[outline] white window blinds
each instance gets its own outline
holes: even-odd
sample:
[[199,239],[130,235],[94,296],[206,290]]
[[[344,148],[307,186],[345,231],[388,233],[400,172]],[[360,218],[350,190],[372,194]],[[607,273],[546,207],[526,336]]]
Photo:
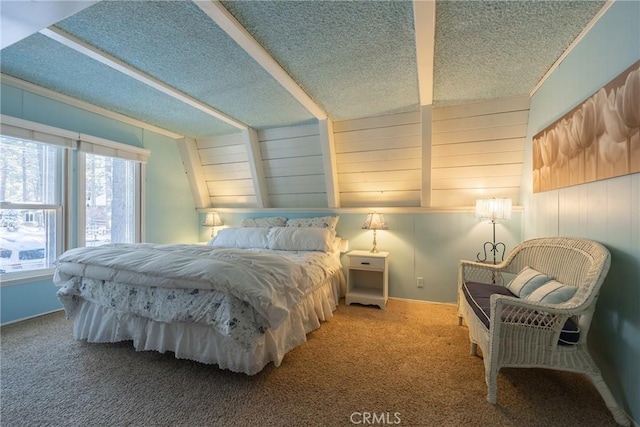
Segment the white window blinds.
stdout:
[[105,156],[146,163],[150,154],[149,150],[89,135],[58,128],[10,116],[0,115],[0,133],[7,136],[25,140],[35,141],[71,149],[78,149],[84,152]]
[[79,150],[88,153],[104,156],[130,160],[142,163],[146,163],[150,154],[149,150],[96,137],[80,133],[79,136]]
[[22,119],[4,115],[0,115],[0,134],[19,139],[39,142],[71,149],[75,149],[77,146],[78,133],[41,124]]

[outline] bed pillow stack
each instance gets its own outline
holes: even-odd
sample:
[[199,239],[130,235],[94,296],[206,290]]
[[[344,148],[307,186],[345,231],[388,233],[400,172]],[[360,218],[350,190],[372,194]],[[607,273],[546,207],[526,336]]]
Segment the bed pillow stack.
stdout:
[[341,240],[336,235],[336,226],[340,216],[321,216],[323,217],[299,218],[289,219],[281,217],[244,218],[240,227],[233,227],[221,229],[217,234],[215,238],[208,242],[208,246],[246,249],[254,248],[265,249],[295,251],[317,251],[330,252],[339,250]]

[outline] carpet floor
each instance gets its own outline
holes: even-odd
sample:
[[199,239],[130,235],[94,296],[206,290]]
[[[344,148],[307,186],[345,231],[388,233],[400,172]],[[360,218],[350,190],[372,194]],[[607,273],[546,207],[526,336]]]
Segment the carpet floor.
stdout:
[[457,325],[455,306],[390,300],[387,309],[341,304],[332,318],[308,336],[308,341],[289,353],[278,369],[271,364],[258,374],[251,376],[220,370],[215,366],[175,359],[172,353],[136,352],[129,342],[113,344],[92,344],[72,340],[72,321],[66,320],[63,313],[56,313],[1,327],[1,395],[0,422],[3,427],[24,426],[338,426],[371,425],[438,426],[616,426],[615,422],[593,385],[583,375],[538,369],[502,369],[499,376],[497,406],[487,403],[482,358],[470,356],[467,328]]

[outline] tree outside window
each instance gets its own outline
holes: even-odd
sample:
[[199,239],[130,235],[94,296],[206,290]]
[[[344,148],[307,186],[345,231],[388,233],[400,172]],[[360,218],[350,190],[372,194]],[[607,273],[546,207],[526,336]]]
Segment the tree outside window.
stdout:
[[135,219],[136,211],[136,186],[135,171],[136,163],[132,161],[116,158],[92,154],[85,154],[85,214],[86,218],[85,235],[85,245],[90,246],[96,246],[108,243],[134,243],[136,238],[136,223]]

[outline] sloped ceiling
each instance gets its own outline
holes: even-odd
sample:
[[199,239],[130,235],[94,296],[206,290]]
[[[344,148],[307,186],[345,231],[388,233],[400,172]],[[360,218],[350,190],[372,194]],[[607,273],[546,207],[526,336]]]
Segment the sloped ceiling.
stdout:
[[[9,22],[19,35],[1,43],[0,64],[2,82],[11,85],[33,85],[97,106],[174,137],[204,142],[197,149],[214,153],[240,150],[247,176],[214,180],[219,167],[199,162],[191,147],[194,196],[198,207],[215,206],[217,193],[232,194],[241,206],[271,207],[268,198],[302,204],[299,194],[285,194],[299,178],[294,174],[280,178],[264,172],[272,161],[247,134],[304,125],[322,128],[313,148],[326,194],[318,206],[338,207],[345,190],[338,187],[330,123],[407,113],[420,115],[423,107],[434,108],[529,95],[579,34],[606,8],[607,1],[386,1],[215,1],[61,1],[34,2],[0,1],[3,30]],[[226,138],[219,147],[216,138],[243,133],[245,139],[232,142],[245,147],[226,147]],[[424,206],[418,197],[404,205]],[[37,7],[46,17],[33,21]],[[224,165],[226,169],[239,167],[240,163]],[[378,202],[364,198],[360,205]],[[420,152],[420,140],[412,150]],[[431,173],[422,170],[423,181]],[[374,154],[387,158],[387,151]],[[204,168],[198,179],[197,167]],[[384,166],[378,174],[386,175]]]
[[[197,139],[232,133],[245,126],[259,130],[314,122],[324,115],[335,121],[419,110],[417,56],[425,53],[416,51],[416,24],[429,28],[429,23],[415,23],[413,1],[232,1],[226,2],[158,1],[102,1],[95,3],[49,27],[2,48],[0,70],[4,76],[19,79],[187,137]],[[419,82],[433,87],[433,106],[528,94],[554,62],[602,7],[605,1],[437,1],[435,11],[435,36],[433,82]],[[254,38],[258,49],[263,49],[315,105],[314,109],[279,81],[238,44],[210,17],[211,6],[225,11],[238,21],[240,29]],[[3,27],[9,10],[13,11],[20,2],[2,1]]]

